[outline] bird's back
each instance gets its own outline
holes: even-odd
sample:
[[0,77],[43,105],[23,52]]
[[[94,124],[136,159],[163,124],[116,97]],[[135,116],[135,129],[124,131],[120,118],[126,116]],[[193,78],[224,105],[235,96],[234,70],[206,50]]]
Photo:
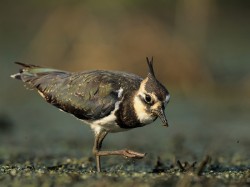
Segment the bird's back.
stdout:
[[46,100],[48,102],[64,111],[75,115],[77,118],[85,120],[96,120],[104,117],[110,114],[115,109],[115,103],[121,99],[119,96],[119,90],[123,90],[124,95],[138,89],[142,80],[142,78],[136,75],[123,72],[113,71],[105,71],[101,70],[78,72],[75,73],[52,69],[38,67],[33,65],[19,64],[23,66],[19,73],[12,76],[14,78],[20,79],[31,87],[37,88],[39,92]]

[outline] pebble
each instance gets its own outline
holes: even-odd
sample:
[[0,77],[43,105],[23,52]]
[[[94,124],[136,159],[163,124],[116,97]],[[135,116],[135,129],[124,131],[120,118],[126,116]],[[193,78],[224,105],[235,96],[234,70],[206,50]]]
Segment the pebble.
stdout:
[[16,169],[12,169],[10,172],[10,175],[15,176],[17,173]]

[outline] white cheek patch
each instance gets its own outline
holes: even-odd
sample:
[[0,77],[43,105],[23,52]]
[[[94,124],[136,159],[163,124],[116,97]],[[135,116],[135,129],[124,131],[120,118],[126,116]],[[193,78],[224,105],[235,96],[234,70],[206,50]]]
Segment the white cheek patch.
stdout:
[[146,111],[146,107],[144,103],[141,100],[139,96],[140,95],[135,96],[134,101],[134,108],[136,115],[137,116],[139,121],[143,124],[148,124],[152,122],[156,118],[151,115],[151,114]]

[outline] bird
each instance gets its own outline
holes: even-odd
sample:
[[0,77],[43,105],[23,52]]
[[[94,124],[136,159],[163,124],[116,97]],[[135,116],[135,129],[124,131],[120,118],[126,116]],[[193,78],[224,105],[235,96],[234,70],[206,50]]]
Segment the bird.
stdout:
[[36,90],[47,102],[65,112],[71,114],[85,123],[90,126],[94,133],[94,144],[92,152],[96,160],[96,166],[97,172],[101,172],[101,156],[118,155],[128,158],[140,159],[145,157],[146,153],[141,153],[126,149],[110,151],[105,151],[101,149],[104,138],[110,133],[122,132],[147,125],[153,122],[159,117],[165,127],[169,125],[165,113],[165,108],[170,99],[170,94],[164,85],[158,81],[155,75],[153,65],[153,56],[150,60],[147,56],[146,60],[148,67],[148,73],[145,79],[135,74],[120,71],[98,70],[91,70],[79,72],[71,72],[18,62],[14,62],[21,66],[19,73],[11,75],[12,78],[20,80],[30,88]]

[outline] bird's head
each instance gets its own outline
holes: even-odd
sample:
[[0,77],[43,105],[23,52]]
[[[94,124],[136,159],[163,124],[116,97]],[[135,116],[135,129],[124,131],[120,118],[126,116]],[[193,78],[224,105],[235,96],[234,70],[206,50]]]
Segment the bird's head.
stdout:
[[153,57],[150,61],[147,57],[147,63],[149,68],[149,72],[147,77],[141,82],[139,90],[136,93],[134,99],[134,108],[137,116],[139,120],[142,124],[148,124],[150,123],[159,117],[163,123],[164,126],[168,126],[168,124],[165,113],[164,111],[165,107],[169,101],[170,97],[168,90],[157,80],[154,73],[153,64]]

